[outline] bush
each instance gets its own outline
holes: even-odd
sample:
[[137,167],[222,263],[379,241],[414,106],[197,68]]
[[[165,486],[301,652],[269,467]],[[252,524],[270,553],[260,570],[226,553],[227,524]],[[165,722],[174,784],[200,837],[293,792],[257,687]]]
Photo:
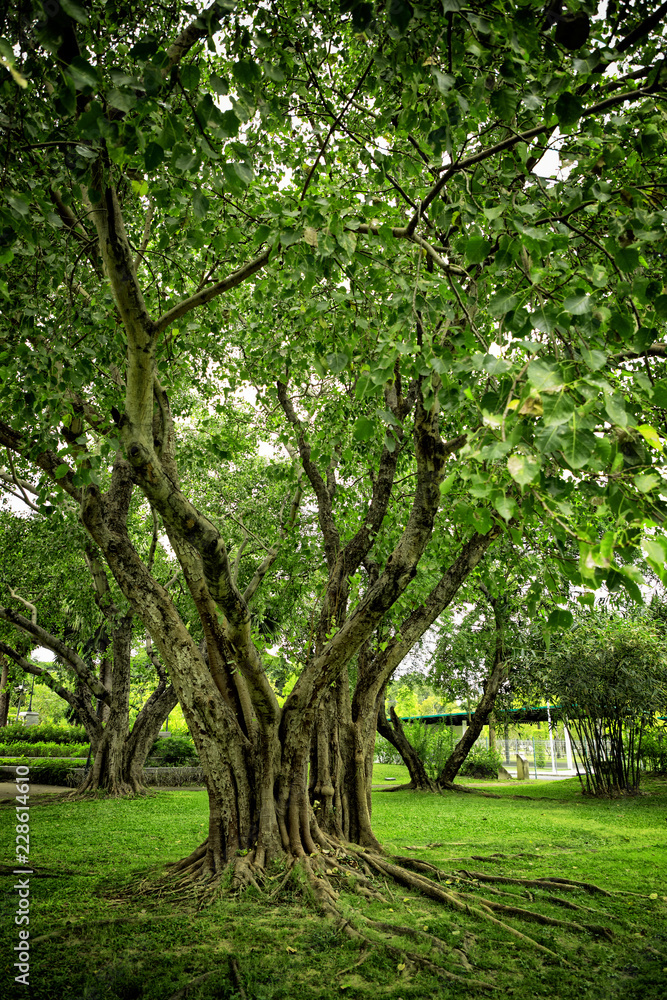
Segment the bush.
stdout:
[[76,765],[72,762],[45,759],[34,763],[23,758],[16,758],[5,762],[4,766],[12,766],[21,765],[29,767],[29,774],[23,779],[30,784],[60,785],[64,786],[72,783],[70,777],[72,770]]
[[83,727],[58,724],[41,723],[35,726],[26,726],[21,723],[12,723],[0,729],[0,740],[5,744],[24,742],[34,743],[49,742],[61,744],[87,744],[89,739]]
[[0,756],[13,756],[20,755],[28,757],[87,757],[89,746],[81,743],[68,743],[18,741],[14,742],[0,742]]
[[403,760],[397,749],[378,733],[376,734],[375,753],[375,758],[378,763],[382,764],[403,765]]
[[149,766],[153,761],[155,766],[190,766],[198,764],[198,756],[192,738],[188,736],[174,736],[167,738],[158,738],[153,745],[149,755],[150,759]]
[[459,774],[463,776],[491,780],[498,780],[498,768],[502,765],[502,756],[495,748],[473,747],[460,769]]
[[667,725],[647,730],[643,733],[639,757],[642,768],[651,773],[663,775],[667,774]]
[[[435,779],[442,769],[446,760],[452,751],[454,743],[451,729],[444,724],[428,725],[422,722],[416,722],[404,725],[405,735],[424,765],[429,777]],[[376,734],[375,756],[378,763],[403,765],[404,761],[398,751],[384,738]]]

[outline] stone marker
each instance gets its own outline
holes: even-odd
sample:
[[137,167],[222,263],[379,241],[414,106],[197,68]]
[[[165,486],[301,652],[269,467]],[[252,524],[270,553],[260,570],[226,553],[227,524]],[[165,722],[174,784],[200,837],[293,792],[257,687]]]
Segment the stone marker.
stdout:
[[530,771],[529,764],[526,758],[519,754],[516,755],[517,764],[517,780],[530,780]]
[[512,776],[506,768],[501,765],[498,769],[498,777],[500,781],[512,780]]

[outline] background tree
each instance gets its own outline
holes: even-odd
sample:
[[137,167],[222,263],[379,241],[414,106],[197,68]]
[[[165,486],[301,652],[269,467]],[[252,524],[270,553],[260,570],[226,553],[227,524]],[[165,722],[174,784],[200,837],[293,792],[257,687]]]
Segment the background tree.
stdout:
[[[82,794],[102,789],[113,795],[132,794],[144,789],[143,765],[162,725],[177,700],[161,662],[148,645],[152,679],[130,727],[130,692],[133,670],[133,644],[138,641],[133,616],[113,592],[100,558],[72,517],[72,512],[63,509],[51,518],[5,515],[2,520],[2,573],[4,589],[9,591],[10,605],[0,607],[0,621],[4,625],[0,651],[26,675],[38,678],[67,703],[74,718],[83,725],[91,744],[93,763],[77,793]],[[54,652],[56,659],[51,668],[34,662],[30,652],[38,645]],[[10,586],[20,574],[21,594]],[[88,588],[80,585],[87,576],[90,581]]]
[[548,656],[550,690],[559,706],[558,711],[575,737],[575,747],[584,769],[582,785],[589,794],[606,795],[638,792],[641,774],[642,739],[656,712],[664,710],[667,703],[667,662],[664,651],[664,638],[645,620],[625,620],[600,611],[583,615],[571,631],[560,636]]

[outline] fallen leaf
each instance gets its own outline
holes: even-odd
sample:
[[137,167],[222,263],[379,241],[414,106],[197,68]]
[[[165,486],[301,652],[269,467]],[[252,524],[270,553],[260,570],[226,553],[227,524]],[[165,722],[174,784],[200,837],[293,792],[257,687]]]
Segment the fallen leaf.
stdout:
[[403,971],[405,970],[406,966],[406,964],[404,963],[399,963],[397,966],[397,970],[402,972]]
[[649,896],[650,899],[656,899],[658,898],[658,894],[656,893],[651,893]]
[[297,953],[297,950],[294,948],[290,946],[286,946],[286,950],[288,953],[295,954]]

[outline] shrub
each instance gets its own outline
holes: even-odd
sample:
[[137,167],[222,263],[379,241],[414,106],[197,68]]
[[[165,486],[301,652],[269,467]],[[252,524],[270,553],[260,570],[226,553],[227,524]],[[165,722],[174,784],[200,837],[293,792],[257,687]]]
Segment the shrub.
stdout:
[[29,767],[29,774],[25,779],[30,784],[65,785],[72,784],[70,777],[72,770],[76,765],[72,762],[45,759],[37,762],[29,761],[25,758],[16,758],[6,762],[3,766],[12,766],[21,765]]
[[458,773],[462,776],[493,780],[498,780],[498,770],[502,763],[501,754],[494,748],[486,748],[473,746]]
[[0,756],[13,756],[20,755],[28,757],[86,757],[89,749],[88,745],[77,743],[38,742],[22,741],[8,743],[0,742]]
[[89,739],[83,727],[58,724],[42,723],[35,726],[26,726],[21,723],[12,723],[0,729],[0,738],[3,744],[23,742],[33,743],[50,742],[61,744],[83,743],[87,744]]
[[402,758],[397,749],[383,737],[379,733],[376,734],[375,753],[375,758],[378,763],[383,764],[401,765],[404,763]]
[[[405,735],[424,765],[429,777],[435,779],[442,769],[446,760],[452,751],[454,742],[451,729],[445,725],[428,725],[422,722],[415,722],[404,726]],[[385,739],[378,734],[376,737],[375,754],[378,763],[400,765],[404,763],[400,753]]]
[[192,738],[188,736],[173,736],[169,738],[158,738],[153,745],[149,756],[156,766],[189,766],[198,764],[198,758]]
[[655,727],[644,732],[641,744],[639,757],[641,765],[648,772],[662,775],[667,774],[667,726]]

